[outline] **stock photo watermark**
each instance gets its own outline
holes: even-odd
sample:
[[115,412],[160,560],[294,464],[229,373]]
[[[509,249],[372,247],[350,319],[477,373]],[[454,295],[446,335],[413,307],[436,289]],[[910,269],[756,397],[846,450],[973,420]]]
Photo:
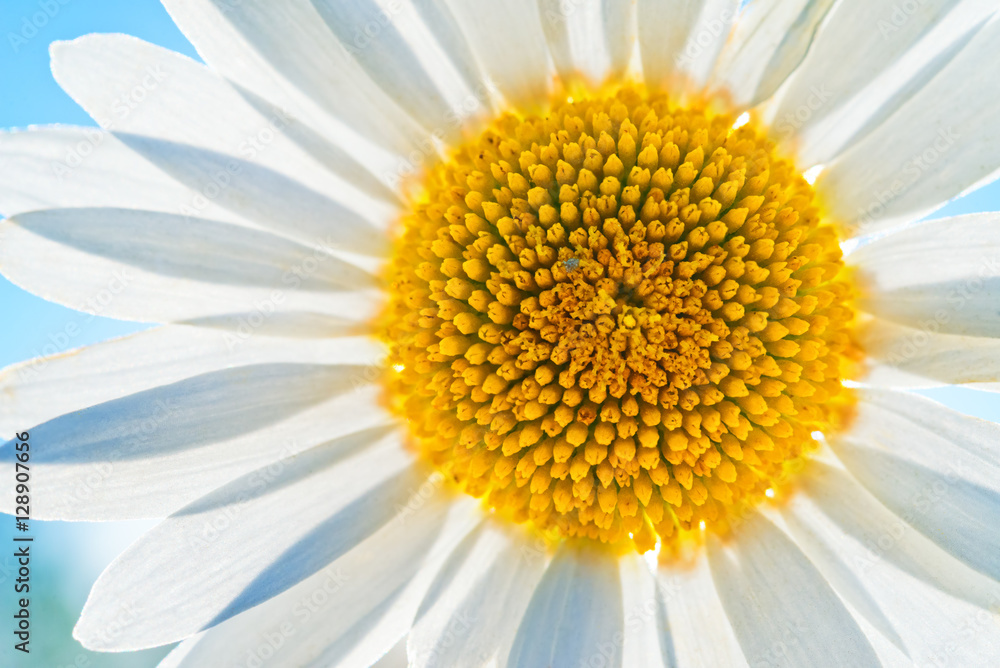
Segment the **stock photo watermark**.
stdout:
[[36,5],[37,10],[22,17],[16,32],[10,30],[7,34],[7,39],[11,49],[16,54],[43,31],[59,14],[64,6],[69,4],[74,0],[39,0]]

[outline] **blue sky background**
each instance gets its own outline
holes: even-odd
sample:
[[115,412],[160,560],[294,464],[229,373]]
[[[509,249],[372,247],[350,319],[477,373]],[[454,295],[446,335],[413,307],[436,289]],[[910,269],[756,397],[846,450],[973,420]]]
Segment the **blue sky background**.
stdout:
[[[122,32],[197,57],[157,0],[2,0],[0,7],[0,129],[52,123],[94,125],[93,121],[55,84],[49,68],[48,47],[51,42],[94,32]],[[149,524],[145,523],[79,524],[36,522],[33,569],[33,653],[28,659],[13,652],[9,638],[13,599],[9,559],[0,556],[0,619],[0,660],[2,666],[104,668],[154,666],[166,652],[160,649],[129,655],[109,655],[86,652],[69,635],[92,583],[107,564]],[[23,291],[0,277],[0,314],[4,315],[0,333],[0,367],[34,357],[71,324],[77,324],[80,333],[69,342],[56,342],[62,351],[140,330],[142,325],[95,318],[46,302]],[[926,393],[973,415],[1000,421],[1000,396],[972,391],[949,389]],[[991,186],[948,206],[934,217],[1000,209],[1000,185]],[[11,517],[0,517],[0,555],[8,554],[12,527]]]

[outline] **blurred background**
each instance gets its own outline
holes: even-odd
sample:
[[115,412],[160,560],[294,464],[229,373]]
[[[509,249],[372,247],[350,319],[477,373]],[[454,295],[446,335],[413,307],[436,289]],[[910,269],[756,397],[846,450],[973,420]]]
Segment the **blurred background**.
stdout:
[[[13,579],[16,571],[11,548],[12,517],[0,516],[0,620],[0,667],[123,668],[155,666],[170,649],[165,648],[130,654],[101,654],[86,651],[70,635],[90,587],[104,568],[151,524],[145,522],[86,524],[32,521],[32,651],[29,657],[12,650],[9,621],[14,611]],[[2,0],[0,7],[0,129],[59,123],[82,125],[96,125],[56,84],[50,72],[48,48],[53,41],[71,39],[92,32],[123,32],[197,58],[194,51],[157,0]],[[0,277],[0,368],[39,356],[42,349],[52,344],[62,351],[138,331],[146,326],[87,316],[32,296]],[[964,412],[1000,422],[1000,396],[968,390],[947,389],[925,393]],[[933,217],[1000,209],[1000,185],[995,184],[951,204]],[[80,333],[67,342],[56,336],[74,323]],[[0,485],[3,494],[9,493],[6,479]],[[12,434],[1,434],[0,440],[10,439]]]

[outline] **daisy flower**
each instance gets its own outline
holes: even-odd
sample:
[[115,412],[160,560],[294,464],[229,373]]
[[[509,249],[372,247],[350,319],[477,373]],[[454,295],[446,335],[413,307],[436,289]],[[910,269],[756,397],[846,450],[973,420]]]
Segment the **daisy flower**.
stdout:
[[182,641],[162,666],[415,666],[419,667],[984,666],[1000,662],[1000,429],[905,390],[936,385],[999,386],[1000,218],[990,213],[916,223],[942,204],[991,180],[1000,166],[999,25],[994,2],[926,0],[710,0],[503,0],[163,0],[205,64],[124,35],[91,35],[52,46],[56,80],[102,126],[33,128],[0,136],[0,272],[34,294],[94,314],[163,325],[139,334],[9,368],[0,378],[0,427],[31,435],[35,516],[63,520],[165,519],[117,558],[95,584],[74,634],[88,648],[122,652]]

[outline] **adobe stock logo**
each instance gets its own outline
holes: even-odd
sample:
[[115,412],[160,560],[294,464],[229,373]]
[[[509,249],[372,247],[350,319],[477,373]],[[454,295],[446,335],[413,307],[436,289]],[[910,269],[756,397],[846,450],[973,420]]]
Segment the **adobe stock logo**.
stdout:
[[17,33],[8,31],[7,37],[10,45],[15,54],[32,39],[60,13],[62,7],[68,4],[72,0],[40,0],[37,4],[38,10],[30,15],[23,16]]

